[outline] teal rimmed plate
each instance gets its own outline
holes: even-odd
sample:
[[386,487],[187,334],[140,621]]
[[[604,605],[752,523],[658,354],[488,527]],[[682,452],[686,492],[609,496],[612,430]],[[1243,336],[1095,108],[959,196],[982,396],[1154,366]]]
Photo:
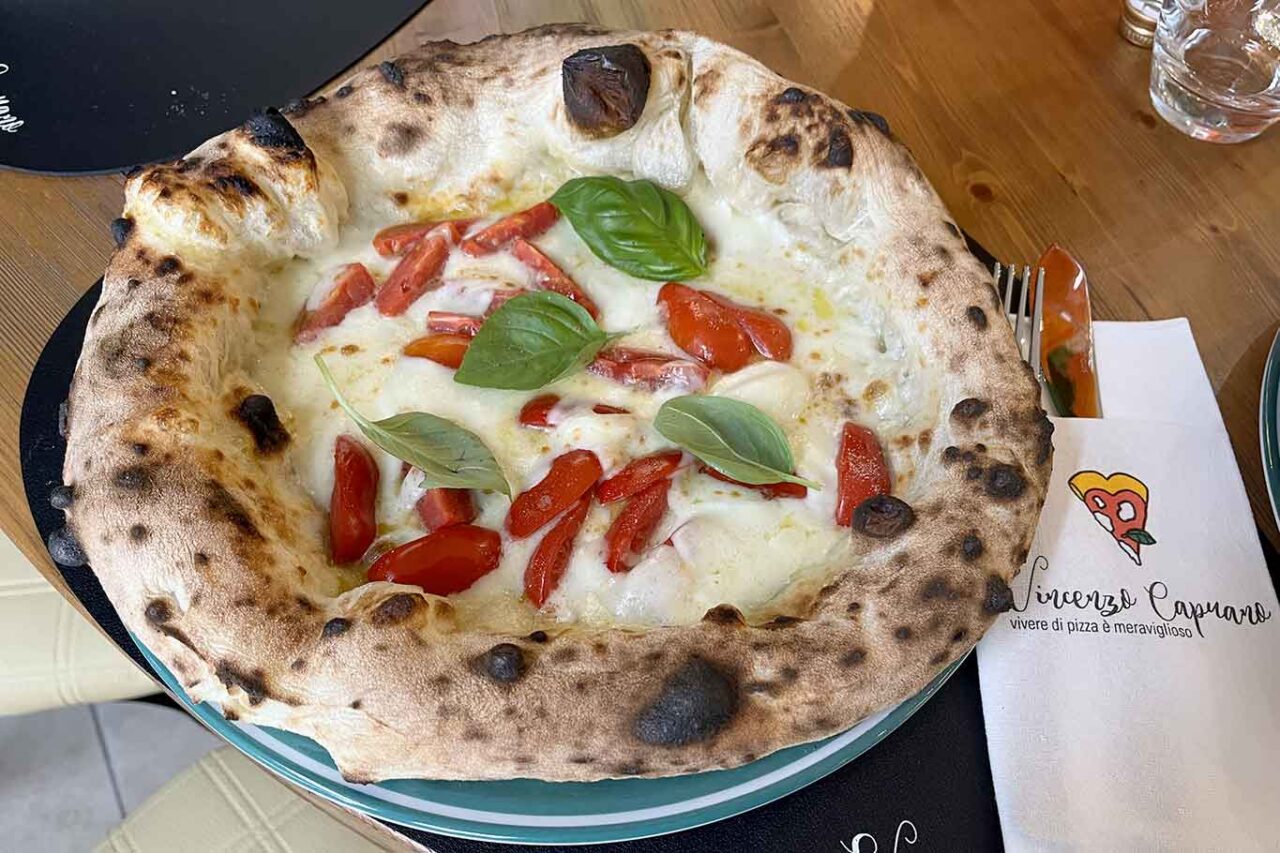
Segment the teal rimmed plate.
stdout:
[[1267,359],[1262,380],[1259,413],[1259,433],[1263,466],[1273,514],[1280,526],[1280,332],[1278,332],[1272,343]]
[[580,844],[625,841],[694,828],[762,806],[823,778],[867,750],[901,725],[944,684],[964,660],[956,660],[916,695],[842,733],[825,740],[785,749],[739,768],[659,779],[629,779],[584,783],[557,783],[528,780],[480,782],[447,782],[423,780],[393,780],[364,786],[344,782],[324,748],[308,738],[273,728],[229,722],[212,704],[191,702],[169,669],[134,638],[142,654],[185,708],[216,733],[263,766],[315,794],[384,821],[436,833],[488,841],[530,844]]

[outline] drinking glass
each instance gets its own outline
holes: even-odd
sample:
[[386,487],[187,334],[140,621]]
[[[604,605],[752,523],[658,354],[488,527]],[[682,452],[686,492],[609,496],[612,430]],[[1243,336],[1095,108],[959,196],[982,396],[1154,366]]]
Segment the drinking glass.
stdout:
[[1150,82],[1150,96],[1155,110],[1174,127],[1195,138],[1224,144],[1252,139],[1280,118],[1280,0],[1164,0],[1156,32]]

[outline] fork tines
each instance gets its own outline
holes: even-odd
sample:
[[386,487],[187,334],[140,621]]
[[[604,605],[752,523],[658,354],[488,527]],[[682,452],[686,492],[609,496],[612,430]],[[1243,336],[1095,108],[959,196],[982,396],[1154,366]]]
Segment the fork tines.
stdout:
[[[1013,328],[1021,357],[1031,365],[1037,376],[1042,377],[1039,354],[1043,315],[1043,302],[1041,295],[1043,290],[1044,268],[1036,267],[1035,285],[1031,285],[1032,266],[1003,265],[996,261],[993,270],[997,291],[1001,293],[1003,309]],[[1017,292],[1015,301],[1015,287]]]

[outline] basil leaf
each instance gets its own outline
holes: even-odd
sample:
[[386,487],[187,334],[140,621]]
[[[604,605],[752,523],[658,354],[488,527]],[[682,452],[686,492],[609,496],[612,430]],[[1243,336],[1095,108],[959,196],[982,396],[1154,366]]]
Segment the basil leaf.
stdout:
[[550,200],[568,220],[593,253],[604,262],[637,278],[656,281],[685,280],[704,275],[707,270],[707,243],[701,227],[688,207],[677,195],[648,181],[641,180],[626,182],[611,176],[573,178],[559,188]]
[[511,390],[535,390],[584,367],[610,338],[581,306],[564,296],[548,291],[538,291],[510,299],[486,320],[471,343],[453,380],[464,385]]
[[701,395],[689,395],[671,399],[662,405],[653,422],[658,432],[720,473],[746,484],[757,485],[781,482],[797,483],[815,489],[822,488],[817,483],[795,476],[793,456],[784,433],[770,418],[753,406],[731,398]]
[[329,389],[339,404],[369,440],[386,452],[421,470],[427,486],[438,487],[488,489],[510,496],[510,488],[493,454],[477,435],[448,420],[428,413],[418,412],[401,413],[378,421],[371,421],[354,409],[341,393],[321,356],[317,354],[314,359]]
[[1144,529],[1139,528],[1130,530],[1122,534],[1123,538],[1128,538],[1141,545],[1156,545],[1156,540]]

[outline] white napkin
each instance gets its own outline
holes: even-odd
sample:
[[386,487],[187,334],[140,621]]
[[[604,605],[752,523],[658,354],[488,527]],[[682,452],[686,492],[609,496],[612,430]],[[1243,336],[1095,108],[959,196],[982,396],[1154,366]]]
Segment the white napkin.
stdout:
[[[1056,419],[1054,473],[1031,557],[1013,585],[1015,604],[978,646],[980,681],[992,772],[1005,844],[1009,850],[1273,850],[1280,841],[1280,610],[1265,567],[1249,505],[1221,416],[1185,319],[1155,323],[1096,323],[1095,331],[1104,420]],[[1144,530],[1155,544],[1112,535],[1142,521],[1140,508],[1104,494],[1122,485],[1148,494]],[[1096,471],[1075,481],[1087,501],[1069,487],[1074,474]],[[1119,471],[1134,479],[1098,482]]]

